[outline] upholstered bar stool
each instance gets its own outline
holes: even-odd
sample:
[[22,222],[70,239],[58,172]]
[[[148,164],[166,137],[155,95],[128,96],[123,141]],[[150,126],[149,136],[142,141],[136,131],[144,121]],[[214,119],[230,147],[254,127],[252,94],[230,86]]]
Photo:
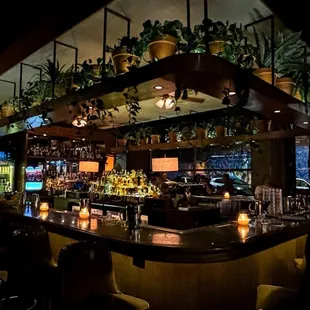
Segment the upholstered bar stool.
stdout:
[[10,296],[15,295],[19,296],[21,299],[25,297],[31,297],[35,298],[40,306],[47,307],[54,292],[57,266],[53,259],[47,231],[41,226],[31,226],[16,230],[13,233],[12,244],[9,250],[10,263],[8,269],[8,276],[7,285]]
[[310,258],[310,239],[308,235],[305,247],[304,257],[300,263],[299,267],[295,260],[296,266],[300,269],[302,277],[301,284],[299,290],[293,290],[286,288],[278,286],[270,285],[262,285],[258,286],[257,291],[256,309],[279,309],[283,310],[288,309],[292,309],[296,310],[301,309],[310,309],[310,300],[309,296],[310,288],[310,264],[308,263]]
[[81,242],[68,245],[62,248],[59,255],[58,264],[60,280],[58,304],[55,308],[60,309],[93,309],[142,310],[149,309],[149,304],[144,300],[127,295],[121,293],[117,286],[113,269],[111,254],[105,243],[89,242]]

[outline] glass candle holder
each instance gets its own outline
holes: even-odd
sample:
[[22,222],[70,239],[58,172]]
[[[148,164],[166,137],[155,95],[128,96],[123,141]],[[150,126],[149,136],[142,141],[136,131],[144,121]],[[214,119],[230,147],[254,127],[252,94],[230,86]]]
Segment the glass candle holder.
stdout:
[[40,205],[40,211],[43,212],[47,212],[49,209],[49,204],[46,202],[42,202]]
[[84,219],[84,220],[89,218],[89,214],[90,216],[88,209],[86,208],[82,208],[79,213],[79,215],[80,219]]
[[240,212],[238,216],[238,217],[237,221],[239,225],[244,226],[248,226],[250,221],[250,218],[249,218],[247,213]]
[[224,195],[224,199],[230,199],[230,195],[229,192],[225,192]]

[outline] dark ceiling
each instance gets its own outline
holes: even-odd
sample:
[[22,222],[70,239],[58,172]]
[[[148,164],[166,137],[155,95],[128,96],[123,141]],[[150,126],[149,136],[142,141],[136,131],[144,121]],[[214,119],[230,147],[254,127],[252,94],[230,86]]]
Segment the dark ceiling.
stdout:
[[14,1],[1,1],[0,8],[1,15],[0,22],[0,75],[31,54],[40,48],[77,24],[109,3],[112,0],[90,1],[83,5],[76,5],[69,1],[58,2],[48,1],[50,2],[22,1],[18,2]]
[[262,0],[282,21],[286,26],[294,31],[302,31],[303,33],[302,35],[304,40],[310,45],[310,25],[309,10],[308,8],[309,4],[309,0]]

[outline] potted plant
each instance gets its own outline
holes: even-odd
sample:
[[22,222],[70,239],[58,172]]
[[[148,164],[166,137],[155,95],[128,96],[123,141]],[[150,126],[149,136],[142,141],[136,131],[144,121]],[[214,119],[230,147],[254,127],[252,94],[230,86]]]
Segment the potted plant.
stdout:
[[151,135],[151,142],[152,144],[156,144],[160,143],[161,137],[161,135],[157,133],[157,131],[153,129],[153,133]]
[[152,24],[151,20],[147,20],[143,25],[143,30],[140,34],[141,39],[144,50],[148,49],[151,60],[159,60],[164,58],[175,54],[178,48],[178,32],[182,29],[183,25],[179,20],[169,21],[165,21],[163,25],[157,20]]
[[117,140],[117,143],[118,147],[125,147],[127,144],[127,139],[124,134],[117,130],[116,131],[113,135],[115,135]]
[[[272,84],[273,78],[276,83],[277,76],[272,77],[272,55],[271,50],[272,48],[271,39],[267,37],[264,33],[258,34],[254,27],[255,47],[249,45],[253,59],[253,68],[258,67],[258,69],[254,70],[253,74],[260,78],[268,83]],[[302,45],[300,39],[300,33],[293,33],[285,38],[281,35],[278,35],[275,44],[274,54],[275,66],[275,71],[278,72],[284,71],[288,68],[289,64],[292,60],[294,54],[300,55]]]
[[148,140],[151,134],[152,130],[152,128],[150,127],[141,127],[138,131],[137,133],[138,137],[137,136],[139,143],[139,145],[146,145],[148,142]]
[[3,118],[11,116],[16,113],[18,112],[18,99],[17,97],[13,97],[8,100],[4,101],[0,106],[0,118]]
[[119,44],[112,47],[107,46],[107,51],[112,53],[112,57],[116,74],[119,74],[129,72],[129,67],[133,67],[138,65],[143,52],[142,46],[142,42],[136,37],[130,38],[125,36],[119,40]]
[[200,121],[196,123],[196,138],[199,139],[204,139],[208,134],[207,129],[207,125],[205,121]]
[[168,130],[169,143],[173,143],[178,141],[178,134],[180,130],[179,129],[179,124],[178,124],[171,126]]
[[209,49],[211,54],[214,55],[218,55],[224,52],[225,46],[225,45],[230,39],[230,35],[229,33],[230,29],[233,30],[235,24],[229,26],[229,22],[227,20],[226,24],[220,21],[213,22],[210,20],[207,21],[209,28]]
[[195,131],[192,124],[190,123],[185,123],[181,125],[181,130],[180,130],[182,138],[182,140],[191,140],[195,135]]
[[225,122],[224,118],[221,118],[216,121],[215,130],[216,137],[224,137],[225,135],[225,131],[224,122]]

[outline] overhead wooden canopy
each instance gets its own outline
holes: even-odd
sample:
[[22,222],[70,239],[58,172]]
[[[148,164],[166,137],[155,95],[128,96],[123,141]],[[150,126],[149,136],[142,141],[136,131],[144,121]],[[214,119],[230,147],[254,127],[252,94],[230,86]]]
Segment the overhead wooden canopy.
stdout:
[[[226,87],[233,91],[239,85],[246,87],[249,91],[249,96],[248,101],[244,108],[260,114],[264,116],[268,119],[273,119],[285,124],[294,124],[299,127],[307,129],[310,123],[310,118],[306,115],[289,108],[287,104],[300,103],[300,101],[269,84],[252,75],[245,75],[245,72],[234,65],[223,59],[212,55],[196,54],[182,54],[169,57],[157,62],[142,67],[125,74],[114,77],[92,87],[57,99],[51,102],[47,105],[50,109],[49,116],[56,122],[66,121],[70,116],[69,111],[72,102],[80,102],[87,99],[101,97],[107,102],[119,104],[118,98],[123,98],[122,94],[127,87],[137,86],[140,101],[162,95],[166,92],[170,92],[176,87],[183,89],[192,89],[216,98],[223,98],[223,91]],[[42,121],[40,117],[40,110],[36,107],[29,110],[29,119],[32,123],[32,127],[37,127],[41,125]],[[3,118],[0,122],[0,135],[7,134],[6,127],[11,120]],[[25,129],[24,124],[20,123],[8,132],[11,133]],[[153,88],[158,84],[168,87],[160,90]],[[273,113],[276,109],[281,111],[277,114]],[[21,120],[24,116],[20,114]],[[125,104],[124,99],[122,104]],[[231,98],[237,98],[237,96]]]
[[50,2],[45,5],[40,5],[39,2],[29,1],[1,1],[0,10],[1,14],[0,23],[1,34],[0,51],[0,74],[2,74],[15,65],[49,42],[55,39],[63,33],[71,28],[112,1],[113,0],[104,0],[100,1],[91,1],[84,5],[75,5],[70,2],[62,2],[61,4],[56,2]]

